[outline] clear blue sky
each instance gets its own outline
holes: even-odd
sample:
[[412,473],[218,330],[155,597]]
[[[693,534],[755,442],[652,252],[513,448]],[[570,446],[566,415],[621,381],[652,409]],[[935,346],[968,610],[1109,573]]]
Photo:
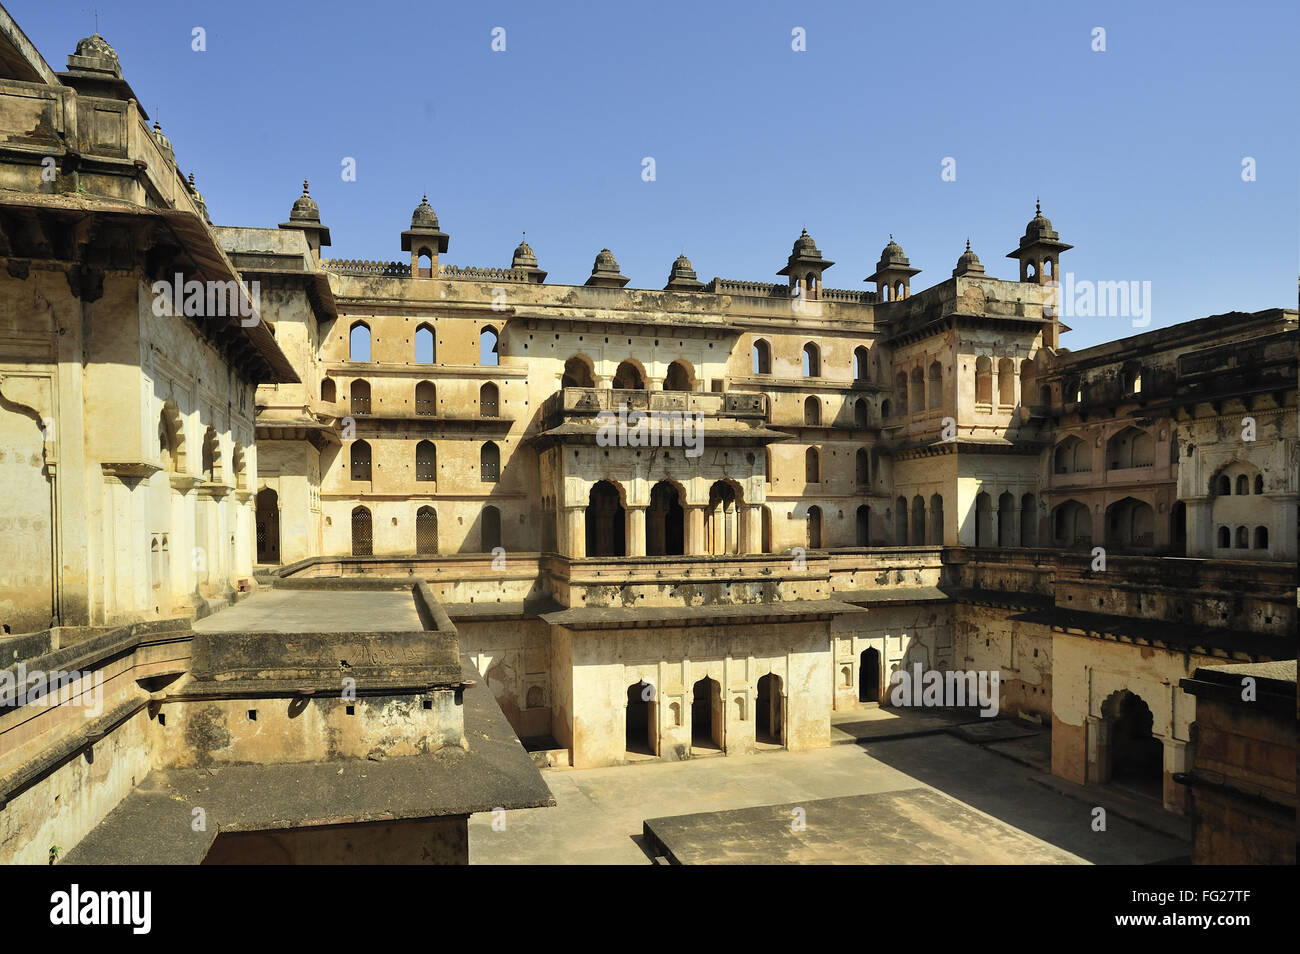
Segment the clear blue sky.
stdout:
[[[1011,3],[404,3],[207,3],[11,0],[7,8],[56,70],[94,23],[118,51],[127,79],[172,140],[183,172],[194,171],[216,224],[270,226],[284,220],[306,176],[334,240],[329,257],[403,260],[398,238],[425,190],[452,240],[444,262],[506,266],[522,229],[555,283],[584,282],[597,251],[608,245],[635,287],[663,287],[673,258],[684,249],[701,275],[773,282],[802,226],[837,265],[826,274],[829,287],[862,288],[891,231],[921,272],[914,289],[947,279],[968,235],[991,274],[1014,279],[1016,263],[1004,258],[1021,236],[1037,195],[1070,251],[1061,266],[1082,279],[1152,281],[1153,328],[1223,311],[1296,305],[1300,250],[1300,177],[1297,173],[1298,3]],[[1136,333],[1128,319],[1080,319],[1062,344],[1074,348]],[[342,158],[356,158],[357,182],[341,181]],[[943,157],[956,159],[956,182],[940,181]],[[207,52],[191,51],[191,30],[205,28]],[[791,51],[793,28],[806,29],[807,52]],[[1245,156],[1257,160],[1257,181],[1241,181]],[[1106,53],[1091,50],[1095,26],[1106,28]],[[492,52],[492,29],[506,29],[506,52]],[[655,158],[657,180],[642,181],[642,158]]]

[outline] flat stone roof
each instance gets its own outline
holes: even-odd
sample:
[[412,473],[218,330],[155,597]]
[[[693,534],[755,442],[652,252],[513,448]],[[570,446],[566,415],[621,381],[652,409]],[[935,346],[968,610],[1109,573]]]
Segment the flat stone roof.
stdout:
[[[155,770],[59,862],[66,864],[197,864],[204,858],[218,834],[446,816],[505,809],[554,806],[552,794],[487,688],[473,685],[464,691],[465,736],[470,749],[448,746],[433,754],[373,761],[357,759],[328,762]],[[206,810],[207,831],[194,832],[191,825],[195,807]],[[473,670],[466,668],[463,679],[474,681]]]
[[326,631],[386,632],[419,631],[423,629],[413,595],[410,591],[358,590],[284,590],[274,589],[257,593],[232,607],[193,623],[195,633],[259,632],[312,633]]
[[649,819],[643,823],[644,835],[653,852],[676,864],[1078,864],[1081,859],[930,788],[914,788],[906,790],[801,801],[777,805]]

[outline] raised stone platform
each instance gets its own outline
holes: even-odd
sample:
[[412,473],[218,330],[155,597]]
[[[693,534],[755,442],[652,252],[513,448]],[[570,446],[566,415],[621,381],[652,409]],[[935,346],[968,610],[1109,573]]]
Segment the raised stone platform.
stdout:
[[1079,864],[1081,859],[933,790],[915,787],[907,790],[795,802],[769,806],[650,819],[644,822],[644,837],[653,854],[675,864]]

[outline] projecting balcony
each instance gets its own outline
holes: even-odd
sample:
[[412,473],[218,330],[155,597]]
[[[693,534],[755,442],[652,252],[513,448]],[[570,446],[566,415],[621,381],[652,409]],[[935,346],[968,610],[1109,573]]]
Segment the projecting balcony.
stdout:
[[543,406],[543,429],[547,430],[569,421],[593,418],[603,411],[617,415],[622,407],[629,413],[635,411],[702,415],[706,421],[729,419],[757,426],[767,423],[767,402],[763,393],[734,391],[722,392],[702,392],[566,387],[551,395]]

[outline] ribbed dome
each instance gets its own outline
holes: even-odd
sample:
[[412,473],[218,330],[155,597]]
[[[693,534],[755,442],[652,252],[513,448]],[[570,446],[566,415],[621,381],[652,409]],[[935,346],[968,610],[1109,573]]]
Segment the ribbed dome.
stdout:
[[435,212],[428,202],[426,194],[413,212],[411,224],[412,229],[424,227],[438,228],[438,220]]
[[597,272],[619,272],[619,266],[613,254],[608,248],[604,248],[597,254],[593,267],[593,274]]
[[1052,238],[1057,237],[1050,220],[1042,215],[1040,202],[1036,201],[1036,216],[1026,225],[1025,237],[1029,239]]
[[533,249],[525,240],[520,242],[514,251],[512,261],[512,268],[518,268],[525,267],[536,268],[538,264],[536,256]]
[[165,151],[170,152],[174,152],[171,142],[162,132],[160,124],[155,120],[152,130],[152,133],[159,146]]
[[891,233],[889,242],[882,251],[880,261],[882,265],[894,263],[906,263],[907,259],[902,248],[894,241]]
[[316,202],[310,197],[309,192],[308,181],[304,180],[302,194],[293,203],[290,216],[290,221],[319,221],[319,209]]
[[91,36],[82,39],[77,43],[74,54],[78,56],[98,58],[109,60],[116,67],[120,70],[120,63],[114,48],[100,35],[96,33]]
[[796,240],[793,246],[793,251],[795,255],[805,251],[816,252],[816,245],[814,239],[804,229]]
[[969,240],[969,238],[966,243],[966,249],[959,258],[957,263],[959,268],[972,265],[979,265],[980,261],[978,255],[972,251]]

